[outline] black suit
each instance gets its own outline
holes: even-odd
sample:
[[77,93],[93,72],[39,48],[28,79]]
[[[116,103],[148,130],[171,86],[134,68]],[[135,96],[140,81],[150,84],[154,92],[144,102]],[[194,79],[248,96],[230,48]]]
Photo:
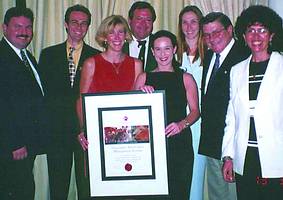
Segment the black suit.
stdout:
[[[0,43],[0,71],[1,75],[0,84],[0,91],[1,95],[0,102],[1,117],[0,136],[0,199],[29,199],[33,198],[34,192],[34,183],[32,171],[34,158],[39,151],[41,146],[41,136],[42,130],[44,130],[41,117],[43,116],[43,95],[39,86],[36,80],[20,58],[3,37]],[[12,152],[25,146],[27,149],[28,157],[22,160],[18,160],[16,161],[12,159]],[[27,51],[29,59],[31,60],[35,69],[37,68],[37,63],[34,57]],[[14,196],[6,197],[7,193],[10,193]]]
[[[144,53],[146,54],[144,55],[147,55],[146,66],[144,66],[144,70],[145,72],[149,72],[153,70],[157,67],[157,63],[154,56],[153,56],[150,46],[150,44],[148,44],[148,51]],[[129,50],[129,43],[126,42],[123,47],[123,52],[124,52],[129,55],[130,55]],[[149,43],[151,43],[152,35],[150,35],[149,38]]]
[[221,159],[222,141],[224,133],[225,121],[229,98],[229,93],[230,71],[233,65],[238,63],[243,60],[249,55],[246,49],[242,48],[235,42],[233,46],[224,60],[216,74],[213,80],[208,85],[206,92],[204,91],[205,87],[206,80],[207,74],[209,67],[213,54],[211,50],[206,53],[204,60],[204,66],[202,83],[201,90],[201,135],[199,149],[199,153],[216,159]]
[[[69,68],[67,56],[66,42],[59,44],[42,50],[39,62],[40,71],[42,75],[42,79],[46,89],[45,95],[47,101],[49,121],[49,131],[50,133],[48,141],[49,145],[47,157],[48,161],[49,179],[50,185],[51,199],[67,199],[72,163],[72,157],[75,145],[78,145],[76,137],[79,132],[79,127],[76,112],[76,101],[79,95],[79,88],[81,69],[85,60],[89,57],[98,53],[99,51],[83,43],[83,47],[78,65],[73,88],[70,85]],[[76,163],[76,168],[80,163]]]

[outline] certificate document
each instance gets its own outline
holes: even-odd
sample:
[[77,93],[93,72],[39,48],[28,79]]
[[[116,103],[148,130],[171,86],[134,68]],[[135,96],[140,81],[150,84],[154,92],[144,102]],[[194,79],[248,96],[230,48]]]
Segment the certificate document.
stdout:
[[148,196],[165,197],[169,197],[168,181],[165,127],[166,112],[165,107],[165,91],[160,90],[149,94],[138,91],[118,93],[109,93],[83,94],[83,103],[84,119],[87,137],[89,143],[88,147],[90,190],[92,197],[107,197],[115,199],[115,197],[128,197],[137,199]]

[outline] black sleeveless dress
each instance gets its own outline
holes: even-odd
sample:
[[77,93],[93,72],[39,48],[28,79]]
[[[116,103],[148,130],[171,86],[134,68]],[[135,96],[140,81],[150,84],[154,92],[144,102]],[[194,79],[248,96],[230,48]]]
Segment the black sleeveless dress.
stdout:
[[[191,131],[189,127],[178,134],[172,137],[167,138],[168,171],[169,173],[169,183],[170,199],[175,200],[187,200],[189,195],[192,175],[193,161],[194,157],[193,153]],[[155,90],[165,90],[166,98],[166,115],[167,125],[173,122],[178,122],[182,120],[186,117],[186,108],[187,104],[186,91],[183,82],[183,72],[179,71],[177,72],[150,72],[146,74],[146,81],[145,85],[149,85],[153,86]]]

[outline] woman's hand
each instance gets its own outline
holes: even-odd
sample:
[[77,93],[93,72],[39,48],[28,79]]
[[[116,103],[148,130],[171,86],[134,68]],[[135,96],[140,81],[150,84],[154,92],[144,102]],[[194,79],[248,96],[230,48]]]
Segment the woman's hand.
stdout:
[[149,85],[144,85],[139,88],[139,89],[143,91],[144,92],[149,93],[153,93],[154,91],[154,87],[153,87]]
[[88,144],[89,144],[87,140],[84,135],[84,132],[80,132],[80,134],[78,134],[77,138],[83,150],[86,151],[88,148]]
[[225,159],[222,170],[223,177],[226,182],[231,183],[235,181],[235,178],[233,168],[233,161],[231,159],[227,159],[226,161]]
[[184,128],[184,124],[183,126],[182,121],[178,122],[173,122],[168,125],[165,129],[165,135],[168,137],[170,137],[180,133]]

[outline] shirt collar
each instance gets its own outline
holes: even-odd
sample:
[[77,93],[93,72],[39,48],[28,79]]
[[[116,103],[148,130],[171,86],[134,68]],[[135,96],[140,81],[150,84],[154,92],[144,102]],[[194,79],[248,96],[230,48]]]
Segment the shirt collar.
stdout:
[[[21,55],[20,52],[22,50],[16,47],[10,42],[9,41],[4,35],[4,38],[11,48],[15,51],[17,55],[21,58]],[[23,49],[25,53],[26,53],[26,49]]]
[[83,41],[79,42],[76,46],[72,46],[67,40],[67,49],[69,52],[70,47],[74,47],[76,49],[73,51],[80,51],[82,49],[83,45]]
[[[222,62],[228,54],[235,42],[236,41],[232,38],[230,42],[228,44],[220,54],[220,63],[222,63]],[[215,56],[215,53],[214,54]]]

